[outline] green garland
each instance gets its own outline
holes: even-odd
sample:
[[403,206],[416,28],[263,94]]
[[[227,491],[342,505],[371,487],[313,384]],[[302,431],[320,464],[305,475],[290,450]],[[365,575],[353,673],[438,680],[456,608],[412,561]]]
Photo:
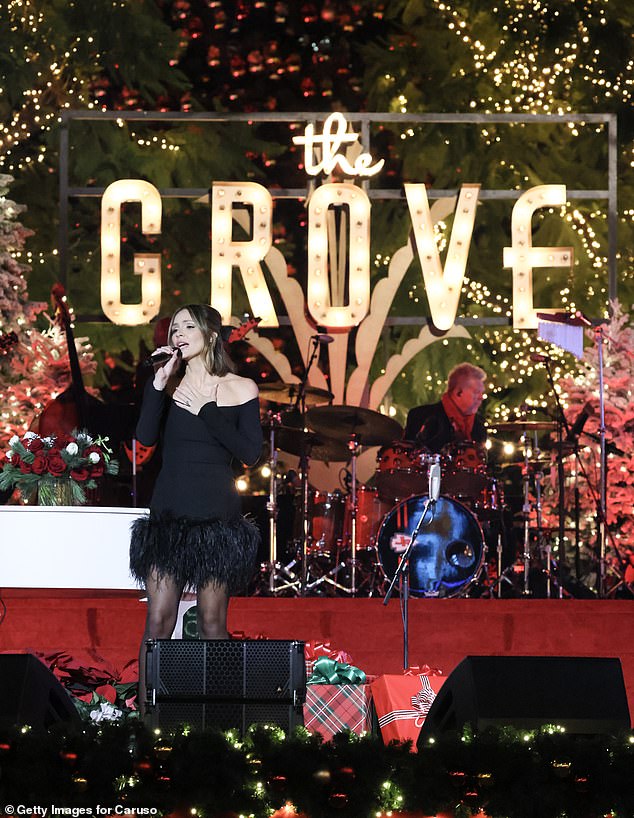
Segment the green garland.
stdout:
[[615,736],[570,736],[554,726],[528,732],[507,728],[488,729],[482,733],[444,734],[413,753],[408,744],[383,745],[377,737],[341,733],[330,743],[300,727],[288,737],[276,726],[254,725],[244,738],[233,732],[208,731],[152,732],[139,723],[74,726],[59,724],[45,733],[18,727],[0,733],[0,815],[8,814],[6,804],[64,807],[70,815],[138,814],[192,816],[207,818],[269,818],[277,811],[290,818],[296,813],[307,818],[372,818],[409,813],[431,816],[441,813],[463,818],[482,812],[493,818],[633,818],[634,808],[634,732]]

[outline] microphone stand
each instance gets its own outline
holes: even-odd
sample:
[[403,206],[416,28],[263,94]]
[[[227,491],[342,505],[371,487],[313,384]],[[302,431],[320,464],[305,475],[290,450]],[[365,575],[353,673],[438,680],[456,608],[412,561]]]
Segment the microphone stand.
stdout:
[[600,484],[598,518],[599,559],[598,594],[599,598],[603,598],[605,593],[607,532],[606,522],[607,518],[607,464],[604,389],[604,363],[603,356],[604,334],[603,327],[599,325],[594,330],[598,352],[599,376],[599,398],[600,420],[599,432],[600,446]]
[[599,598],[603,598],[605,594],[606,573],[607,525],[607,460],[605,414],[604,375],[604,361],[603,348],[606,338],[610,340],[603,325],[594,326],[590,320],[579,311],[575,315],[585,326],[593,328],[598,357],[599,401],[600,422],[599,429],[600,453],[599,495],[597,505],[598,540],[599,562],[597,589]]
[[403,610],[403,669],[407,670],[409,663],[408,637],[409,629],[408,607],[409,599],[409,568],[410,556],[427,512],[434,501],[428,498],[425,502],[423,510],[411,535],[410,540],[405,550],[401,555],[396,570],[383,600],[383,605],[387,605],[393,593],[397,582],[401,579],[401,594]]
[[[599,598],[607,596],[606,590],[607,540],[609,536],[619,561],[623,563],[617,546],[607,527],[607,452],[605,418],[604,369],[604,359],[603,348],[606,340],[613,342],[616,348],[631,358],[633,356],[630,350],[615,342],[605,330],[604,325],[598,325],[594,328],[594,336],[598,354],[599,398],[600,421],[599,430],[600,454],[600,475],[599,496],[597,504],[599,563],[597,590]],[[593,324],[584,316],[580,316],[587,327]]]
[[[411,553],[428,511],[434,505],[440,493],[440,484],[434,492],[432,485],[432,472],[430,468],[429,495],[424,505],[423,510],[411,534],[409,543],[400,558],[395,572],[383,600],[384,607],[388,604],[393,594],[397,582],[401,579],[401,594],[403,613],[403,669],[407,670],[409,666],[409,617],[408,613],[409,601],[409,567]],[[435,455],[435,463],[439,464],[439,456]]]
[[[547,376],[557,407],[557,471],[559,492],[558,497],[558,539],[559,545],[558,560],[558,573],[561,579],[560,569],[565,567],[566,563],[565,550],[565,496],[564,492],[565,476],[563,458],[563,434],[565,430],[566,438],[570,438],[570,428],[565,416],[559,395],[556,388],[553,375],[550,366],[550,359],[546,359],[545,366]],[[547,577],[548,586],[550,589],[550,573]],[[577,462],[579,462],[578,451],[575,449]]]

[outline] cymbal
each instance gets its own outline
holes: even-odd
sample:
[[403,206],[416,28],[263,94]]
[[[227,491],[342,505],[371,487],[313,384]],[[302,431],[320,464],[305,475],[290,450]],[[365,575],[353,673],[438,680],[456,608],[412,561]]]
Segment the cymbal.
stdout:
[[556,423],[551,421],[543,421],[517,420],[513,421],[502,422],[492,425],[493,429],[503,432],[518,432],[522,433],[536,431],[551,431],[556,429]]
[[[300,388],[300,384],[296,383],[287,383],[280,381],[264,383],[259,385],[259,394],[261,399],[277,403],[292,404],[297,400]],[[334,395],[330,392],[326,390],[307,386],[305,389],[305,403],[309,406],[318,405],[327,403],[333,399]]]
[[307,418],[309,425],[319,431],[324,431],[333,438],[346,441],[355,435],[359,443],[365,446],[384,445],[402,437],[402,428],[397,421],[376,411],[359,407],[343,405],[331,405],[307,410]]
[[[311,459],[328,462],[333,461],[348,461],[350,457],[349,449],[345,443],[318,433],[305,431],[295,427],[276,425],[275,430],[275,448],[299,456],[305,454]],[[263,424],[264,430],[270,430],[270,424]]]

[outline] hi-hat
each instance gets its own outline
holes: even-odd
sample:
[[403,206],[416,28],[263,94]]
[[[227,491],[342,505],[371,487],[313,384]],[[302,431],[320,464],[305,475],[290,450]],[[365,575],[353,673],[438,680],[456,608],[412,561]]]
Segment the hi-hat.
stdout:
[[[275,448],[298,456],[305,455],[312,459],[326,462],[337,461],[347,462],[350,458],[350,453],[346,444],[340,440],[329,438],[325,435],[288,426],[275,425]],[[270,424],[263,424],[264,431],[270,431]]]
[[[287,383],[280,381],[264,383],[259,385],[259,394],[261,399],[276,403],[287,404],[293,404],[298,398],[301,384],[295,383]],[[334,395],[327,390],[306,386],[304,391],[305,403],[308,407],[327,403],[333,399]]]
[[385,445],[402,437],[402,428],[397,421],[387,416],[375,411],[360,407],[341,405],[320,407],[308,410],[307,415],[308,424],[319,432],[323,431],[330,437],[346,441],[355,436],[359,444],[364,446]]
[[522,433],[536,431],[551,431],[556,429],[556,423],[551,421],[541,421],[517,420],[513,421],[501,422],[491,426],[496,430],[502,432],[518,432]]

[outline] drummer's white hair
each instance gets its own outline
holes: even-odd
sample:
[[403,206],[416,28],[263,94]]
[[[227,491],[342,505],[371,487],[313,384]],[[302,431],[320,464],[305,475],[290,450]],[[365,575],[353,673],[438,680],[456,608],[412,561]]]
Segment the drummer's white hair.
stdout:
[[453,391],[457,389],[468,381],[474,380],[483,382],[486,378],[486,373],[481,368],[469,363],[465,362],[455,366],[450,372],[447,379],[447,391]]

